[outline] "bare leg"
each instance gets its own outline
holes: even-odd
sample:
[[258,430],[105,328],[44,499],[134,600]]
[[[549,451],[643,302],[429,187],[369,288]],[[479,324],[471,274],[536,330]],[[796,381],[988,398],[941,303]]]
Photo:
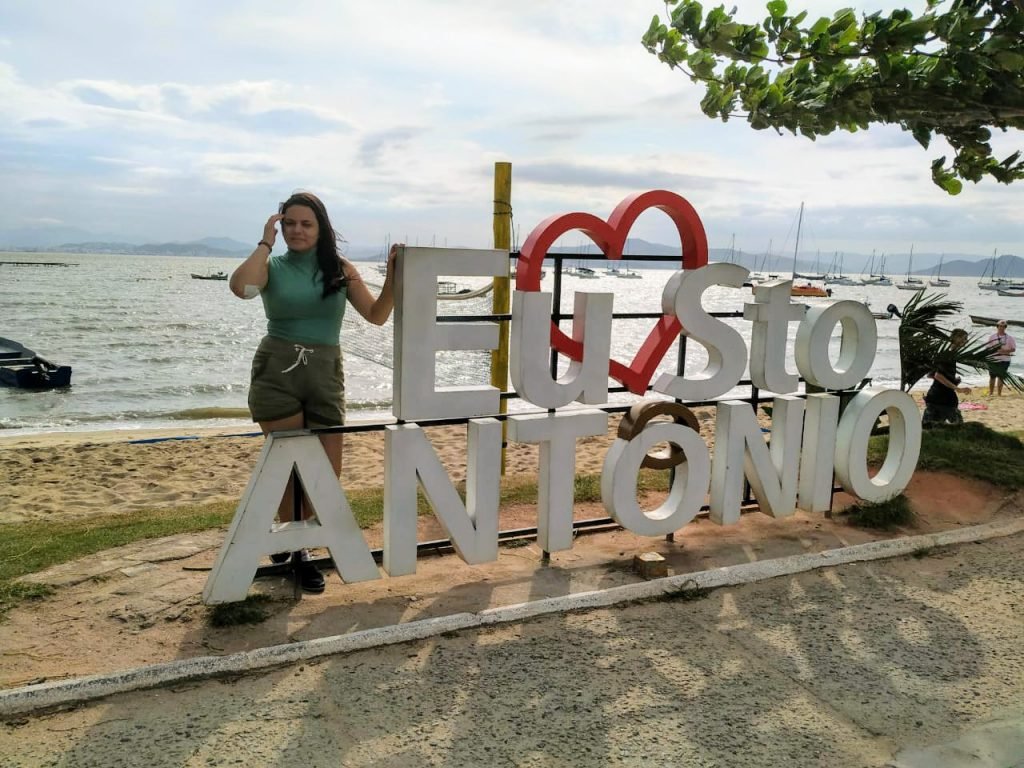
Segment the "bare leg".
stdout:
[[[262,432],[266,435],[271,432],[303,429],[305,425],[304,416],[301,412],[292,416],[277,420],[263,422],[259,422]],[[286,491],[279,506],[278,519],[283,522],[294,520],[293,487],[293,479],[289,479]],[[303,503],[302,519],[306,519],[309,515],[309,511]]]
[[343,434],[321,434],[320,437],[321,442],[334,470],[336,475],[340,476],[342,460]]
[[996,381],[996,390],[997,396],[1001,396],[1003,388],[1003,377],[998,377]]
[[991,397],[995,389],[996,376],[990,376],[987,396]]

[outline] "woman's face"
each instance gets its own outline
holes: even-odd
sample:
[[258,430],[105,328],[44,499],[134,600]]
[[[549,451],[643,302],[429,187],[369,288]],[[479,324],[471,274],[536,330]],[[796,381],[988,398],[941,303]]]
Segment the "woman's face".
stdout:
[[288,247],[294,251],[306,251],[317,246],[319,234],[319,224],[312,208],[302,205],[291,205],[284,212],[284,217],[281,221],[283,236]]

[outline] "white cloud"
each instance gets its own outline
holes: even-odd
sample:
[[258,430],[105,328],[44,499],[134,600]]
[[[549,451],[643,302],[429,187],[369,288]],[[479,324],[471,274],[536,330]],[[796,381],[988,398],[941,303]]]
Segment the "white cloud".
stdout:
[[[513,162],[513,201],[521,234],[550,214],[585,209],[605,216],[624,195],[647,186],[668,186],[691,200],[703,218],[713,245],[727,245],[733,233],[752,251],[785,237],[801,201],[806,201],[809,225],[824,248],[906,250],[912,240],[990,253],[985,237],[1021,242],[1022,188],[985,183],[951,199],[931,184],[928,164],[942,149],[923,150],[894,128],[810,140],[707,119],[699,111],[700,90],[645,52],[639,42],[652,14],[665,15],[663,4],[570,0],[560,4],[397,0],[389,5],[305,1],[282,12],[281,5],[260,0],[240,5],[182,3],[116,7],[88,0],[58,14],[26,6],[13,15],[0,50],[0,93],[6,116],[0,127],[0,172],[22,179],[18,194],[0,189],[0,227],[14,226],[45,209],[68,224],[87,227],[100,216],[116,217],[137,193],[128,225],[141,237],[176,239],[214,235],[247,236],[289,190],[306,187],[322,194],[354,243],[382,242],[388,230],[426,241],[438,234],[465,245],[487,245],[490,237],[491,170],[496,159]],[[657,240],[667,229],[654,215],[637,223],[640,236]],[[741,12],[751,21],[764,15],[763,1],[741,0]],[[1021,134],[994,137],[993,145],[1010,152],[1021,144]],[[843,3],[811,0],[811,16],[836,10]],[[177,231],[182,226],[223,227],[223,231]],[[216,204],[216,225],[203,215]]]

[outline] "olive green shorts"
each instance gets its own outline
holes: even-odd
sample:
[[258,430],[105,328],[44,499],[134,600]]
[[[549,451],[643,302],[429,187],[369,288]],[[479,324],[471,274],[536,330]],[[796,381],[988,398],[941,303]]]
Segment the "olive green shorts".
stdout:
[[261,342],[253,358],[248,403],[254,422],[273,421],[290,417],[300,413],[304,415],[306,427],[341,426],[345,421],[344,373],[340,347],[335,345],[301,344],[267,336]]

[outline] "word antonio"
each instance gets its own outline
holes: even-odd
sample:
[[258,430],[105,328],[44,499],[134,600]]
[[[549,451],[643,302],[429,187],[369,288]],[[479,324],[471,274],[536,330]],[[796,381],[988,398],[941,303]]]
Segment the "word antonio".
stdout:
[[[921,429],[917,406],[906,392],[867,387],[852,396],[840,415],[840,397],[827,393],[796,396],[800,376],[817,388],[836,391],[855,388],[869,371],[878,345],[875,321],[864,304],[846,300],[809,308],[791,303],[789,280],[760,284],[744,307],[744,318],[752,323],[749,349],[738,331],[703,310],[700,298],[711,285],[741,287],[749,272],[737,264],[707,263],[703,228],[685,199],[660,191],[627,198],[606,222],[591,216],[585,224],[557,216],[541,224],[523,246],[512,310],[510,355],[512,386],[523,399],[547,412],[508,416],[508,440],[539,445],[537,542],[548,552],[571,549],[576,440],[607,433],[608,414],[594,408],[563,409],[568,403],[606,404],[609,376],[624,382],[631,391],[643,394],[665,351],[680,332],[707,349],[707,366],[694,377],[662,373],[653,383],[654,391],[679,400],[710,400],[724,395],[738,384],[747,366],[754,386],[774,394],[770,443],[766,443],[750,403],[728,400],[717,402],[713,456],[686,408],[666,400],[636,404],[606,455],[601,476],[601,497],[609,515],[625,528],[645,537],[669,534],[694,519],[707,498],[712,522],[738,523],[745,480],[763,512],[774,517],[829,510],[834,475],[849,493],[874,502],[899,494],[910,481],[919,455]],[[436,287],[439,276],[505,276],[508,254],[499,250],[405,248],[397,262],[393,425],[385,426],[383,571],[392,576],[412,574],[416,568],[416,491],[420,486],[459,555],[468,564],[497,560],[502,425],[498,419],[500,391],[490,386],[438,388],[434,381],[438,350],[490,350],[498,347],[497,323],[438,323]],[[344,582],[372,580],[382,576],[316,435],[299,432],[272,435],[266,442],[202,596],[207,604],[243,600],[262,557],[267,553],[326,546]],[[663,314],[630,366],[611,360],[612,293],[576,293],[571,337],[551,327],[551,298],[531,276],[550,244],[544,239],[564,227],[583,230],[612,258],[621,257],[621,242],[636,213],[654,206],[666,212],[676,222],[687,259],[666,285],[662,297]],[[457,417],[467,418],[466,498],[464,503],[417,421]],[[668,443],[679,464],[667,498],[656,510],[643,510],[637,502],[637,477],[652,448]],[[293,471],[298,474],[317,519],[275,524],[275,514]],[[880,414],[887,413],[891,431],[888,456],[875,476],[869,476],[866,444]],[[552,345],[572,360],[564,375],[555,379],[548,368]],[[786,367],[788,327],[797,321],[794,375]],[[842,329],[838,358],[830,359],[829,342],[837,325]],[[672,421],[650,420],[656,414],[672,416]]]

